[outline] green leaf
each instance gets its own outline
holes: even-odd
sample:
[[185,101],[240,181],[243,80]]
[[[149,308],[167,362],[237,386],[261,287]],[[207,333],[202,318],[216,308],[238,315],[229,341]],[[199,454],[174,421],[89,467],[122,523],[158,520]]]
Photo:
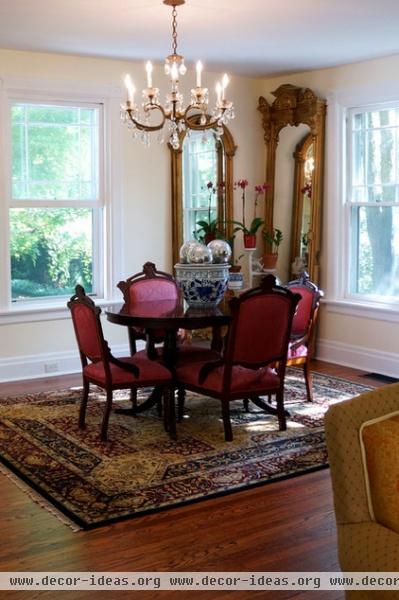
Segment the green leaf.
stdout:
[[258,217],[254,218],[250,226],[249,230],[249,234],[255,235],[258,230],[264,223],[263,219],[259,218],[261,217]]

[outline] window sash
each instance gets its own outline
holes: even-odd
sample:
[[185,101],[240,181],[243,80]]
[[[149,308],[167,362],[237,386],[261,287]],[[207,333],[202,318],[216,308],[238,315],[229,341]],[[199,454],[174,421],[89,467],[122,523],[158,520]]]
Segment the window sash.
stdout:
[[[104,238],[104,221],[102,208],[90,209],[91,225],[91,251],[92,267],[91,272],[92,276],[91,281],[91,290],[88,295],[95,297],[103,297],[104,283],[104,278],[102,266],[104,263],[104,245],[102,241]],[[10,267],[10,276],[9,281],[11,304],[22,306],[26,304],[39,303],[52,303],[55,301],[64,301],[70,297],[74,289],[63,294],[55,294],[36,296],[28,296],[21,298],[12,298],[12,271]],[[27,207],[34,211],[38,207]]]
[[[346,111],[346,161],[344,152],[344,165],[346,162],[346,198],[343,204],[344,246],[347,250],[345,254],[345,268],[342,277],[344,289],[344,297],[350,300],[373,303],[380,305],[397,305],[398,295],[387,295],[359,292],[359,261],[358,257],[360,250],[360,212],[362,208],[374,210],[378,207],[389,207],[399,210],[399,118],[398,114],[396,124],[374,128],[368,127],[356,129],[353,126],[353,118],[355,114],[364,114],[392,109],[399,111],[399,102],[394,102],[363,106],[359,108],[351,108]],[[394,182],[381,184],[367,184],[367,176],[366,169],[367,155],[363,158],[364,186],[354,184],[354,153],[353,140],[355,131],[371,131],[382,130],[388,128],[394,130],[394,148],[396,177]],[[392,196],[396,199],[379,201],[374,199],[368,200],[354,198],[353,191],[357,188],[377,187],[391,186],[396,190]],[[367,152],[367,143],[365,151]]]
[[[92,208],[101,207],[105,206],[104,163],[104,108],[103,103],[99,103],[80,101],[59,101],[44,99],[38,99],[28,95],[23,97],[19,96],[14,96],[9,99],[8,108],[8,121],[10,149],[9,190],[9,196],[8,203],[10,207],[27,207],[31,206],[46,207],[90,207]],[[12,137],[11,133],[12,127],[12,107],[16,105],[31,106],[50,106],[71,108],[96,109],[98,112],[98,121],[96,125],[98,128],[98,195],[98,199],[77,199],[73,200],[60,198],[54,199],[33,199],[28,198],[20,199],[14,199],[12,192]],[[70,126],[77,126],[73,124]]]
[[[207,158],[211,163],[211,168],[213,172],[212,180],[215,186],[217,183],[217,152],[215,140],[212,139],[212,144],[202,146],[201,141],[203,134],[202,132],[193,133],[184,139],[183,156],[183,228],[185,240],[192,239],[197,228],[196,221],[207,218],[210,191],[206,187],[207,181],[201,185],[199,174],[199,163],[202,158]],[[212,218],[216,218],[218,202],[216,193],[212,193],[211,198],[211,212]],[[194,218],[200,212],[199,218]]]
[[[385,110],[394,109],[399,110],[399,102],[384,103],[368,105],[357,108],[351,108],[346,111],[346,144],[347,150],[346,154],[348,171],[347,169],[346,203],[353,205],[360,206],[364,204],[368,206],[374,205],[383,206],[397,206],[399,201],[399,115],[398,115],[396,124],[373,128],[369,127],[361,128],[357,129],[353,127],[353,121],[354,115],[360,114],[364,115],[373,112],[381,112]],[[353,145],[354,132],[382,131],[390,128],[396,132],[394,144],[395,154],[395,164],[396,176],[394,182],[374,183],[368,183],[366,177],[367,157],[363,160],[364,172],[364,185],[354,184],[354,143]],[[366,190],[377,186],[382,187],[392,187],[395,191],[395,200],[355,200],[353,192],[356,188]],[[367,155],[368,148],[366,143],[365,151]]]
[[[7,138],[9,142],[8,177],[7,191],[8,189],[7,226],[8,267],[6,272],[3,276],[7,282],[9,305],[23,306],[27,304],[52,304],[66,299],[70,295],[43,296],[32,298],[11,299],[10,232],[9,210],[13,208],[27,208],[31,209],[40,208],[85,208],[92,209],[92,291],[91,295],[97,297],[104,297],[105,276],[103,266],[105,262],[104,210],[105,202],[105,186],[104,107],[102,102],[87,102],[79,100],[73,101],[60,101],[32,98],[27,95],[23,97],[15,96],[9,98],[6,116],[6,126],[9,132]],[[98,164],[98,198],[93,200],[71,199],[13,199],[12,194],[12,116],[11,108],[19,104],[25,106],[51,106],[77,108],[93,108],[97,110],[98,119],[96,125],[98,132],[97,160]]]

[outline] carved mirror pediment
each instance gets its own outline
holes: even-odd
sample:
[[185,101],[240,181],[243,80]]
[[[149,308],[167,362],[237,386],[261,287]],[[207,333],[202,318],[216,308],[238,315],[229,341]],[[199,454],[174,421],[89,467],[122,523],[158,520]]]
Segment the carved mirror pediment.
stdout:
[[[321,244],[321,222],[324,152],[326,101],[317,97],[313,91],[308,88],[302,88],[286,83],[272,93],[275,99],[270,105],[264,97],[260,97],[258,109],[262,116],[265,143],[267,148],[266,179],[270,186],[265,195],[265,227],[269,229],[280,224],[274,222],[274,217],[277,210],[276,203],[277,192],[276,169],[280,179],[286,176],[292,183],[291,190],[284,190],[285,198],[292,216],[283,244],[289,243],[289,248],[286,253],[286,260],[291,262],[283,267],[288,279],[298,274],[292,271],[292,264],[298,258],[302,260],[303,266],[308,272],[312,281],[319,283],[319,264]],[[299,128],[305,126],[305,134],[299,130],[302,140],[295,142],[290,153],[290,162],[286,161],[284,165],[287,171],[283,173],[279,160],[278,148],[282,130],[289,126]]]

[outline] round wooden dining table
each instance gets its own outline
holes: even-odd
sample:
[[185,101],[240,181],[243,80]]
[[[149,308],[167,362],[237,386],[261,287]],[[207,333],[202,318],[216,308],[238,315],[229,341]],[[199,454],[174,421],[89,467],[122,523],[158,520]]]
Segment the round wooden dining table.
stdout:
[[[196,330],[212,327],[212,337],[211,348],[218,351],[222,351],[223,341],[221,333],[222,327],[228,325],[231,319],[228,303],[224,301],[216,307],[195,308],[188,306],[182,298],[177,300],[147,301],[130,304],[115,304],[106,308],[105,313],[108,321],[126,327],[135,327],[146,330],[147,336],[147,351],[149,358],[160,358],[151,341],[151,332],[162,331],[164,339],[162,355],[164,364],[173,372],[178,358],[179,348],[177,341],[179,329]],[[159,392],[156,388],[148,399],[135,409],[117,409],[125,414],[136,414],[154,406],[159,401]]]
[[128,305],[124,304],[110,305],[105,311],[108,320],[113,323],[127,327],[136,327],[144,329],[148,332],[163,330],[165,339],[164,346],[164,360],[169,367],[173,367],[176,361],[178,351],[176,342],[178,329],[195,330],[211,327],[213,331],[212,348],[220,352],[222,345],[222,339],[220,333],[221,327],[229,324],[231,317],[228,304],[223,302],[215,307],[193,308],[187,305],[184,300],[145,301]]

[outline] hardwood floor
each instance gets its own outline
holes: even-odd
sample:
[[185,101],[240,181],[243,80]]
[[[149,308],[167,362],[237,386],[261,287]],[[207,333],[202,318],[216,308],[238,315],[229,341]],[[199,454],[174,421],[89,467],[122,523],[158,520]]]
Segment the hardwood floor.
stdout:
[[[0,571],[274,571],[333,571],[339,569],[336,554],[336,533],[328,469],[314,473],[176,509],[170,510],[87,532],[75,532],[35,503],[9,479],[0,476],[0,520],[1,526]],[[82,592],[57,592],[57,596],[68,594],[68,598],[81,599],[100,598],[115,599],[130,597],[150,599],[193,598],[200,600],[226,600],[231,597],[231,592],[217,592],[201,591],[180,593],[163,591],[133,592]],[[0,384],[0,395],[64,388],[81,383],[78,375]],[[234,592],[234,599],[241,600],[254,597],[261,598],[343,600],[343,592]],[[362,376],[362,372],[315,361],[314,370],[376,386],[381,384]],[[54,598],[54,592],[2,592],[0,597],[25,598]]]

